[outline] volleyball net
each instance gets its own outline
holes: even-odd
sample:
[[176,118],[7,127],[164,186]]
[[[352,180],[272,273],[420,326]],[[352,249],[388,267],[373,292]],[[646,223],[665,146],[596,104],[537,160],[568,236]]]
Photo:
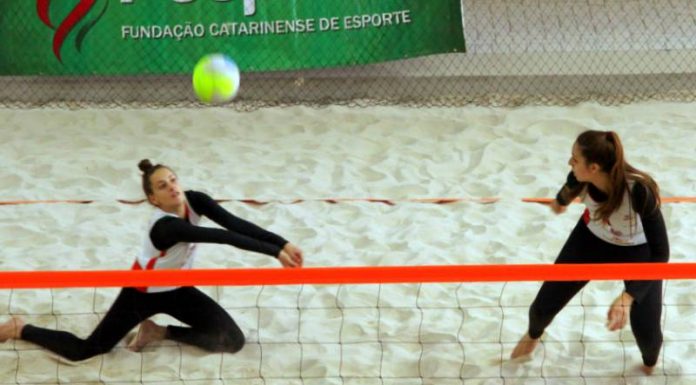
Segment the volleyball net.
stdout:
[[[65,330],[85,338],[109,309],[121,287],[163,285],[195,285],[216,300],[238,323],[247,337],[246,346],[237,354],[209,353],[168,340],[148,346],[140,353],[130,352],[123,341],[110,352],[75,366],[55,360],[47,351],[18,339],[0,345],[0,384],[133,384],[530,384],[593,384],[647,382],[665,384],[686,384],[696,378],[696,370],[689,366],[690,356],[696,345],[690,325],[696,306],[693,294],[696,263],[679,262],[664,264],[593,264],[573,265],[525,264],[311,267],[299,269],[264,268],[157,271],[88,270],[0,271],[0,322],[14,314],[37,326]],[[663,327],[665,340],[656,372],[648,379],[635,369],[641,359],[629,326],[618,332],[608,332],[605,326],[607,308],[623,288],[622,280],[664,279]],[[549,327],[531,362],[524,363],[507,360],[514,346],[527,329],[527,311],[542,280],[589,280],[594,281],[571,301]],[[181,325],[171,317],[159,315],[154,318],[160,324]]]
[[[4,384],[81,383],[306,383],[310,384],[497,383],[607,383],[601,381],[629,381],[642,376],[631,368],[641,361],[629,327],[615,334],[605,330],[605,317],[612,298],[620,292],[622,279],[666,279],[663,315],[665,341],[655,381],[672,384],[696,378],[696,373],[682,366],[695,343],[687,326],[696,308],[696,301],[687,294],[693,291],[696,263],[646,264],[401,266],[282,269],[208,269],[185,271],[90,271],[0,272],[0,304],[6,314],[16,314],[39,326],[63,329],[85,337],[107,310],[119,289],[114,286],[145,285],[199,285],[232,315],[247,335],[247,345],[237,354],[209,353],[170,341],[154,344],[140,353],[129,352],[122,342],[111,352],[76,366],[62,364],[35,346],[20,340],[0,345]],[[513,362],[507,359],[518,338],[526,331],[528,307],[541,280],[594,280],[593,286],[579,294],[554,321],[530,363]],[[177,324],[172,318],[158,316],[161,322]]]

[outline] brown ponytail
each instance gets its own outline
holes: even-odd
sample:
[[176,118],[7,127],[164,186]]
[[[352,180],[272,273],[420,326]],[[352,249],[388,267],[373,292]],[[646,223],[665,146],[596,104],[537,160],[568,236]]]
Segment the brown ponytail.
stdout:
[[602,170],[608,174],[610,181],[607,201],[601,204],[596,213],[598,220],[608,220],[611,214],[619,208],[623,200],[625,193],[628,188],[628,179],[643,184],[656,199],[659,208],[659,187],[652,177],[629,164],[625,159],[623,146],[617,133],[613,131],[601,131],[589,130],[580,134],[576,141],[588,165],[594,163],[598,164]]

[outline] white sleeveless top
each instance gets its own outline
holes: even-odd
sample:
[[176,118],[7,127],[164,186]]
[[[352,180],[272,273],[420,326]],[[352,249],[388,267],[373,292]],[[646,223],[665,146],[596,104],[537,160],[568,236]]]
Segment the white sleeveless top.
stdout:
[[620,207],[611,214],[608,221],[599,220],[595,219],[595,214],[600,204],[592,199],[586,188],[583,193],[582,201],[587,208],[583,214],[583,219],[589,229],[594,235],[607,242],[615,245],[624,246],[633,246],[647,243],[647,241],[641,221],[640,215],[631,207],[630,203],[631,197],[630,192],[633,188],[634,182],[630,181],[622,201]]
[[[196,243],[180,242],[167,249],[162,251],[157,249],[152,242],[150,236],[153,227],[158,220],[166,216],[179,217],[175,214],[169,213],[157,208],[153,214],[148,225],[142,249],[131,269],[136,270],[171,269],[190,269],[193,264],[196,248]],[[193,225],[197,225],[202,218],[186,204],[186,216],[189,222]],[[179,287],[137,287],[138,290],[149,293],[161,292],[174,290]]]

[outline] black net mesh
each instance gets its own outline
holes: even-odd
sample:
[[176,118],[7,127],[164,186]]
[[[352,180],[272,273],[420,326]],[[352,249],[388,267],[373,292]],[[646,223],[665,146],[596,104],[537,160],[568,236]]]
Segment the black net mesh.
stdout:
[[[58,360],[37,346],[21,341],[3,345],[0,354],[2,384],[120,384],[129,383],[152,384],[164,383],[261,384],[293,383],[304,384],[526,384],[581,384],[638,383],[648,380],[635,367],[641,356],[629,329],[614,334],[604,333],[600,329],[609,303],[596,300],[597,293],[608,294],[617,286],[610,283],[596,283],[580,294],[564,309],[539,347],[532,365],[507,360],[525,322],[528,306],[513,301],[519,293],[532,294],[536,285],[524,283],[466,283],[458,284],[336,285],[306,285],[275,287],[206,287],[201,290],[220,302],[246,332],[246,346],[236,354],[208,353],[168,340],[153,343],[139,354],[130,353],[123,341],[108,353],[76,364],[66,360]],[[64,329],[84,337],[99,322],[116,293],[116,289],[53,289],[32,291],[14,290],[1,293],[2,304],[37,326]],[[693,340],[678,325],[694,311],[694,303],[680,303],[676,296],[693,285],[687,281],[668,281],[666,288],[663,322],[666,334],[658,369],[649,384],[688,384],[696,375],[683,359],[693,348]],[[154,319],[161,324],[182,325],[171,317],[161,315]],[[471,292],[487,292],[490,298],[476,298]],[[35,302],[27,309],[28,298]]]

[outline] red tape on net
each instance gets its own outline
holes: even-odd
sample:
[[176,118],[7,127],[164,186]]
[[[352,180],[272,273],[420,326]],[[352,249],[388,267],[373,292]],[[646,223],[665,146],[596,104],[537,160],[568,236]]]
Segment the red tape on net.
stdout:
[[[379,203],[389,205],[395,205],[399,203],[411,203],[438,204],[442,205],[463,202],[486,204],[492,204],[497,202],[501,199],[497,197],[476,197],[454,198],[443,197],[441,198],[384,199],[378,198],[331,198],[309,199],[272,199],[268,200],[252,199],[217,199],[218,202],[238,202],[246,204],[259,206],[269,204],[298,204],[306,202],[322,202],[332,204],[355,202]],[[99,202],[95,200],[88,200],[67,199],[65,200],[0,200],[0,206],[5,206],[39,204],[89,204]],[[662,203],[696,203],[696,196],[661,197]],[[549,204],[554,198],[538,197],[521,198],[521,202],[532,203]],[[116,202],[124,204],[136,205],[145,203],[145,199],[117,199]],[[579,199],[573,202],[578,203]]]
[[364,284],[484,282],[532,281],[625,280],[696,279],[696,263],[630,263],[622,264],[608,263],[604,264],[565,264],[551,265],[529,264],[493,265],[447,265],[356,267],[308,267],[297,269],[267,268],[130,271],[0,271],[0,289],[23,289],[83,287],[130,287],[153,286],[218,286],[223,285],[242,286],[317,284]]

